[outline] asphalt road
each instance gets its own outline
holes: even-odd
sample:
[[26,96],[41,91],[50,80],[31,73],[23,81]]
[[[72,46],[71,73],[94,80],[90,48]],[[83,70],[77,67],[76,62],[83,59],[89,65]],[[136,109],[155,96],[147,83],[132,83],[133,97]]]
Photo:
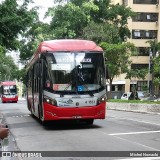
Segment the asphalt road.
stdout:
[[[117,159],[129,159],[136,160],[145,159],[152,159],[156,160],[160,159],[160,115],[129,112],[108,110],[106,116],[106,120],[96,120],[92,126],[87,126],[83,124],[70,122],[53,123],[49,126],[45,127],[36,119],[30,116],[30,113],[27,109],[26,102],[21,100],[17,103],[6,103],[4,104],[0,103],[0,114],[4,116],[3,122],[8,124],[10,130],[9,143],[5,150],[6,151],[21,151],[26,152],[23,154],[27,154],[32,151],[36,153],[39,157],[41,153],[46,156],[50,156],[42,159],[53,159],[52,156],[57,160],[82,160]],[[147,154],[154,157],[149,158]],[[22,158],[25,159],[33,159],[31,158]],[[0,149],[4,152],[3,148]],[[41,159],[39,158],[33,158],[36,159]],[[40,153],[36,152],[40,151]]]

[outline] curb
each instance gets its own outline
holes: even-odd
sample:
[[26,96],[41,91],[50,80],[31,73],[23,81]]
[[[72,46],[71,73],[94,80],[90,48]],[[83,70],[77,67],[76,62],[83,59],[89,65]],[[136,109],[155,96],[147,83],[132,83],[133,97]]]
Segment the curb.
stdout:
[[124,111],[133,112],[143,113],[154,114],[159,114],[160,116],[160,105],[158,104],[144,104],[128,103],[123,103],[111,102],[107,102],[107,109],[114,110]]

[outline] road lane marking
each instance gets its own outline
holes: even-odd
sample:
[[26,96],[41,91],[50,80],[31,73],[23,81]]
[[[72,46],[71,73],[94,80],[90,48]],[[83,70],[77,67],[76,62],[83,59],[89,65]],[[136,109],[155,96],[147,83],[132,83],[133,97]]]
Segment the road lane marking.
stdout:
[[139,157],[137,158],[129,158],[125,159],[127,158],[123,159],[117,159],[120,160],[160,160],[160,157]]
[[[122,118],[113,117],[111,118],[117,119],[128,120],[138,122],[149,124],[156,125],[160,126],[160,124],[150,122],[139,120],[132,119]],[[106,118],[105,120],[107,120]]]
[[142,134],[155,133],[160,133],[160,130],[156,131],[147,131],[139,132],[135,132],[121,133],[116,133],[108,134],[112,136],[125,135],[129,135]]
[[134,144],[147,148],[150,150],[156,151],[160,151],[160,150],[146,145],[139,143],[128,140],[127,139],[116,136],[115,137],[117,138],[128,142]]
[[[160,150],[146,145],[144,145],[140,143],[134,142],[121,137],[115,136],[114,137],[116,138],[127,142],[133,144],[131,145],[135,144],[142,147],[146,148],[150,150],[156,151],[160,151]],[[112,135],[110,134],[105,133],[107,132],[101,131],[97,131],[96,129],[96,131],[104,134],[105,135]],[[159,130],[159,132],[160,132],[160,131]]]

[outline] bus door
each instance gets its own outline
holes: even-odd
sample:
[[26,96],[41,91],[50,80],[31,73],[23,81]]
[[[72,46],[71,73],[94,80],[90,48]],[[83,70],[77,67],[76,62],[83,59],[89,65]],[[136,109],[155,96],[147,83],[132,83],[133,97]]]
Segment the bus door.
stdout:
[[39,118],[42,119],[43,117],[43,88],[44,78],[45,78],[43,74],[44,61],[45,60],[41,59],[39,65],[39,76],[38,74],[39,78],[38,85],[39,101],[39,107],[38,105],[39,109],[38,107],[39,114]]
[[34,115],[39,116],[39,108],[38,110],[39,102],[39,76],[40,70],[39,72],[40,67],[39,69],[39,63],[36,63],[34,66],[34,70],[33,81],[32,92],[33,90],[32,94],[33,92],[33,101],[32,112],[34,112]]
[[27,105],[28,109],[32,112],[32,109],[34,105],[33,100],[33,83],[34,85],[33,80],[33,69],[31,70],[27,73],[27,79],[26,77],[27,81]]

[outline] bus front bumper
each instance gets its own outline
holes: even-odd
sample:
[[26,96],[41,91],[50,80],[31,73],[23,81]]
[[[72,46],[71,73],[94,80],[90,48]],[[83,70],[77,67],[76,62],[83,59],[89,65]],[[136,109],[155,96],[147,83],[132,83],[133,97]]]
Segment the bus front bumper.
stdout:
[[106,107],[106,102],[104,102],[96,106],[87,106],[70,108],[68,107],[59,107],[53,106],[45,102],[44,103],[44,120],[56,120],[73,119],[105,119]]

